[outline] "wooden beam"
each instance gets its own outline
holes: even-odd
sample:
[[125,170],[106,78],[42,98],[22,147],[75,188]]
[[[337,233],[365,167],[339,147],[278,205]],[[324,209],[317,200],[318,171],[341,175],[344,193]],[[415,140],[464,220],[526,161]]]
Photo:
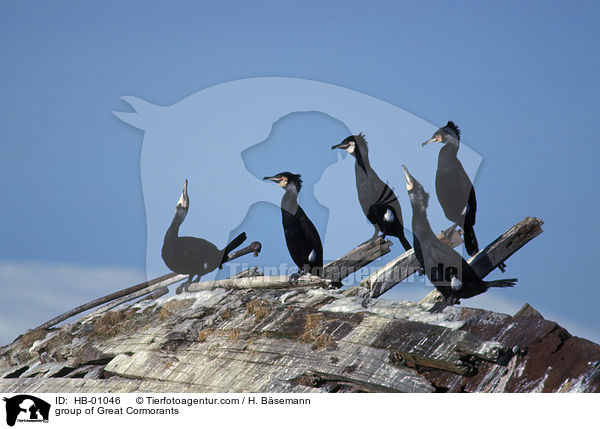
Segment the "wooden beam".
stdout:
[[196,292],[205,290],[218,288],[231,289],[288,289],[318,287],[327,287],[331,284],[330,280],[308,274],[301,276],[293,285],[290,281],[288,276],[259,276],[223,279],[219,280],[193,283],[189,285],[188,292]]
[[73,316],[103,304],[153,286],[157,284],[161,284],[170,280],[176,277],[177,273],[170,273],[153,279],[110,294],[93,300],[87,303],[83,304],[64,313],[38,326],[33,329],[47,329]]
[[[93,300],[70,310],[40,325],[33,329],[47,329],[73,316],[107,303],[110,303],[93,313],[100,313],[115,307],[120,304],[146,295],[163,288],[183,280],[189,276],[171,272],[167,274],[110,294]],[[246,247],[230,254],[227,262],[253,252],[255,258],[261,250],[262,246],[260,242],[255,241]],[[164,294],[164,288],[158,295]]]
[[[543,220],[535,217],[526,217],[520,222],[516,224],[503,234],[467,261],[481,278],[485,278],[489,274],[504,261],[530,241],[542,233]],[[441,299],[441,295],[435,288],[433,291],[426,295],[418,304],[433,304]]]
[[[377,298],[400,282],[407,278],[419,269],[420,265],[417,260],[412,248],[373,273],[361,282],[361,286],[365,287],[369,289],[371,298]],[[462,238],[458,231],[454,230],[448,239],[445,231],[439,233],[438,237],[452,247],[456,247],[463,243]]]
[[[472,257],[467,261],[482,279],[527,243],[542,233],[543,220],[533,217],[526,217]],[[378,297],[415,272],[419,265],[414,255],[414,251],[410,250],[371,275],[360,284],[370,289],[372,298]],[[453,248],[460,244],[454,235],[449,243]],[[431,297],[424,299],[421,303],[430,302],[433,298],[438,299],[434,289]]]
[[352,250],[340,258],[329,263],[324,266],[322,277],[331,281],[334,286],[341,287],[341,281],[354,273],[378,258],[390,252],[390,248],[393,243],[389,240],[385,240],[380,236],[373,240],[368,240],[362,243]]

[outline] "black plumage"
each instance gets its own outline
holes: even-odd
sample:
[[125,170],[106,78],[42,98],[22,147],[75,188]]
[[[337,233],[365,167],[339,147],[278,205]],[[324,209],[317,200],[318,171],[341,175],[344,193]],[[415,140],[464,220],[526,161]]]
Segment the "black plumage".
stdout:
[[432,142],[442,143],[443,145],[439,152],[435,184],[438,199],[446,217],[454,223],[453,227],[460,226],[464,232],[464,242],[467,253],[472,256],[480,250],[474,230],[474,225],[476,221],[477,202],[474,187],[457,156],[460,143],[460,130],[454,122],[449,121],[445,126],[437,130],[430,139],[424,142],[423,146]]
[[411,175],[406,167],[402,166],[405,176],[407,189],[413,212],[412,223],[415,253],[424,270],[426,275],[434,286],[438,289],[445,299],[441,306],[457,304],[461,298],[469,298],[481,294],[491,287],[512,287],[518,279],[507,279],[491,281],[484,281],[462,257],[448,245],[438,239],[432,230],[428,221],[426,211],[428,204],[429,196],[425,191],[422,185]]
[[314,275],[321,275],[323,267],[323,250],[322,243],[317,230],[298,203],[298,194],[302,186],[302,181],[300,175],[287,172],[283,172],[273,176],[264,178],[263,180],[270,180],[282,187],[286,191],[281,201],[282,222],[286,244],[293,261],[298,267],[298,275],[309,272]]
[[187,191],[188,181],[186,180],[182,194],[177,204],[174,217],[165,235],[161,255],[168,268],[177,273],[189,275],[188,280],[177,288],[177,293],[187,290],[195,275],[199,281],[201,276],[211,272],[217,268],[221,269],[223,264],[228,260],[229,253],[242,244],[246,239],[246,234],[242,233],[232,240],[224,249],[220,250],[213,244],[205,239],[193,237],[179,237],[179,228],[186,216],[189,208],[189,199]]
[[396,196],[391,188],[383,182],[372,168],[368,156],[368,146],[363,134],[348,136],[340,143],[331,147],[331,149],[343,149],[355,157],[355,172],[356,186],[360,205],[366,217],[375,229],[373,236],[374,239],[381,230],[383,237],[390,235],[399,239],[405,250],[411,249],[410,243],[405,236],[401,208]]

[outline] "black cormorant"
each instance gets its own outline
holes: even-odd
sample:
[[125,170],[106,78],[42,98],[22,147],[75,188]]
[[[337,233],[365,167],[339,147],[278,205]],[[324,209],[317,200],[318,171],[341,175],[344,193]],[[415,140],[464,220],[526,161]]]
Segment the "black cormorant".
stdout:
[[189,200],[187,190],[188,182],[186,178],[182,194],[177,204],[174,217],[165,235],[161,253],[163,260],[169,269],[180,274],[189,274],[188,280],[177,288],[177,293],[187,289],[195,276],[197,276],[196,282],[203,275],[213,271],[217,268],[221,269],[223,263],[227,262],[229,253],[243,243],[246,239],[246,234],[242,233],[232,240],[223,250],[219,250],[215,245],[204,239],[193,237],[179,237],[179,228],[186,216],[189,208]]
[[512,287],[518,279],[507,279],[491,281],[485,281],[480,278],[469,264],[455,251],[448,245],[438,239],[432,230],[428,221],[426,210],[428,205],[429,195],[425,191],[423,187],[409,172],[406,167],[402,166],[405,176],[407,189],[413,212],[412,223],[412,228],[414,236],[414,247],[416,256],[424,269],[426,275],[443,296],[444,300],[442,306],[459,303],[459,299],[472,297],[484,292],[490,287]]
[[474,187],[457,156],[460,142],[460,130],[454,122],[449,121],[445,126],[437,130],[430,139],[424,142],[422,146],[432,142],[445,144],[439,151],[435,185],[437,197],[446,217],[454,223],[450,230],[460,225],[464,232],[464,242],[467,253],[472,256],[479,251],[477,239],[474,230],[476,219],[477,202]]
[[355,176],[359,202],[363,211],[370,223],[374,225],[375,230],[372,238],[376,237],[381,230],[383,237],[390,235],[397,237],[407,252],[412,248],[404,233],[401,208],[396,196],[391,188],[379,178],[377,174],[371,167],[368,156],[368,146],[363,134],[348,136],[340,143],[331,147],[331,149],[343,149],[355,157]]
[[294,281],[304,273],[309,272],[314,275],[320,276],[322,274],[323,262],[323,250],[321,241],[317,230],[298,203],[298,194],[302,185],[301,175],[288,172],[283,172],[270,177],[264,177],[264,180],[271,180],[283,188],[285,193],[281,201],[281,205],[282,221],[287,247],[292,258],[298,267],[298,273],[292,276],[289,280]]

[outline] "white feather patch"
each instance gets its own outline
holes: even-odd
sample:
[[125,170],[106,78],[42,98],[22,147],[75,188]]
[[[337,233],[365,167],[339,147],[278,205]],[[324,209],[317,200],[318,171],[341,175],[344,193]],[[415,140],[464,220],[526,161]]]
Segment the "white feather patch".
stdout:
[[451,280],[451,284],[450,285],[453,290],[456,291],[460,290],[462,287],[462,282],[455,276],[453,276]]
[[316,260],[316,251],[313,249],[310,253],[308,257],[308,261],[312,263],[313,262]]
[[391,209],[388,208],[385,213],[384,216],[384,220],[389,223],[395,222],[394,221],[395,217]]

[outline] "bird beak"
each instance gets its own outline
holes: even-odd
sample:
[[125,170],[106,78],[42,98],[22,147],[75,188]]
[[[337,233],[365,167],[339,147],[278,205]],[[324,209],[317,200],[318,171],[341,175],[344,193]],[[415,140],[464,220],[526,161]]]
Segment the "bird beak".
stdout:
[[262,179],[265,181],[270,180],[276,182],[278,182],[282,179],[279,177],[271,177],[267,176]]
[[189,199],[188,196],[187,189],[188,185],[188,181],[186,178],[183,190],[180,198],[176,206],[180,206],[184,208],[188,208]]
[[435,135],[428,140],[422,143],[422,146],[424,146],[428,144],[429,143],[436,142],[441,143],[442,141],[442,139],[440,135],[436,133]]
[[428,140],[422,143],[422,147],[423,147],[428,144],[436,141],[436,139],[437,138],[433,137]]
[[406,186],[408,191],[412,190],[414,185],[413,183],[413,179],[405,165],[402,165],[402,168],[404,172],[406,182]]
[[350,145],[347,143],[339,143],[339,144],[331,146],[331,150],[338,149],[345,149]]

